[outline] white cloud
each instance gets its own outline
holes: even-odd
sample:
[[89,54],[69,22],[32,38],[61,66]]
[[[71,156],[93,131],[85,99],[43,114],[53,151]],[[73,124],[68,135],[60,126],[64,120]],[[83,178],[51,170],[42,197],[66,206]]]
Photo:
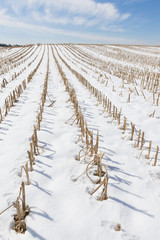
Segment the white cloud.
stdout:
[[127,19],[131,16],[129,13],[125,13],[127,14],[123,14],[120,19],[120,21],[123,21]]
[[[105,22],[105,24],[116,21],[123,21],[127,19],[130,15],[129,13],[125,13],[121,14],[116,6],[112,3],[107,2],[103,3],[98,3],[93,0],[25,0],[21,1],[17,0],[6,0],[12,8],[15,13],[20,14],[21,10],[23,14],[24,8],[29,10],[34,13],[35,20],[37,20],[37,16],[35,13],[39,12],[40,17],[43,21],[50,22],[52,19],[54,24],[56,22],[63,25],[66,24],[84,25],[89,26],[99,24],[99,22]],[[55,18],[60,20],[55,21]],[[41,10],[39,9],[41,6]],[[63,13],[63,18],[62,16]]]
[[[97,3],[96,0],[25,0],[21,1],[17,0],[6,0],[4,3],[5,8],[0,11],[0,25],[11,27],[12,26],[17,29],[22,27],[27,30],[44,31],[48,31],[53,34],[56,34],[72,36],[78,36],[83,39],[87,38],[88,39],[92,40],[92,35],[93,35],[95,40],[101,39],[106,37],[102,35],[101,37],[94,35],[92,33],[90,38],[89,32],[94,26],[94,31],[99,30],[105,32],[124,32],[123,28],[118,25],[130,17],[130,13],[121,13],[115,4],[107,2],[103,3]],[[77,32],[62,30],[57,29],[60,26],[66,28],[70,29],[74,26],[78,26],[76,27],[83,26],[88,31],[88,35],[79,33]],[[42,27],[38,26],[41,25]],[[58,26],[57,28],[54,27]]]
[[[16,18],[8,16],[6,13],[6,9],[2,9],[1,11],[0,9],[0,26],[5,26],[9,28],[22,30],[27,32],[29,34],[36,33],[40,36],[42,34],[50,34],[51,39],[55,39],[54,38],[55,35],[70,36],[70,37],[79,39],[79,42],[83,42],[85,43],[87,42],[98,43],[137,43],[133,41],[135,40],[130,40],[123,38],[121,38],[111,37],[99,34],[80,32],[75,31],[71,31],[60,29],[52,28],[44,26],[38,26],[33,24],[29,24],[22,22],[18,21]],[[39,41],[40,43],[40,39],[36,41]],[[50,40],[51,42],[53,41],[51,40]]]
[[117,32],[121,32],[121,33],[126,31],[121,27],[114,25],[112,25],[107,27],[106,26],[102,26],[101,29],[101,30],[106,31]]
[[43,15],[37,11],[32,11],[32,16],[35,21],[36,19],[36,22],[40,23],[44,22],[42,23],[50,23],[55,24],[66,25],[71,23],[70,19],[66,17],[59,17],[53,16],[48,12],[47,14],[47,12]]
[[86,18],[82,17],[73,17],[73,21],[72,22],[76,25],[82,25],[86,24],[87,20]]
[[[58,11],[64,10],[65,11],[72,14],[76,15],[87,16],[88,18],[90,17],[94,17],[109,21],[113,21],[120,18],[122,19],[127,16],[129,17],[129,15],[128,13],[122,14],[121,15],[119,11],[113,3],[97,3],[93,0],[50,0],[44,1],[46,0],[41,0],[41,5],[42,3],[45,5],[49,7],[52,7]],[[33,2],[32,3],[37,0],[31,0]]]

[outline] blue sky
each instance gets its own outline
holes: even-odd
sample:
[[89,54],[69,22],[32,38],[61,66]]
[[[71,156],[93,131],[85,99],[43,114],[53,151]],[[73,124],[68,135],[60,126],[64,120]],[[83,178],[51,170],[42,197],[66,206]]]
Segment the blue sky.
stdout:
[[105,43],[140,44],[153,44],[160,45],[160,0],[93,0],[0,0],[0,42],[13,44],[17,43],[19,44],[38,43]]

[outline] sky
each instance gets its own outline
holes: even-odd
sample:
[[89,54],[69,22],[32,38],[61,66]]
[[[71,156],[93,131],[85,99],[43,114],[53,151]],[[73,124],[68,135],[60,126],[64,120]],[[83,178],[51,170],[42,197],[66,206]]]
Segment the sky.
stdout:
[[135,44],[141,44],[160,45],[160,0],[89,0],[0,0],[0,43],[13,44],[47,43],[84,43]]

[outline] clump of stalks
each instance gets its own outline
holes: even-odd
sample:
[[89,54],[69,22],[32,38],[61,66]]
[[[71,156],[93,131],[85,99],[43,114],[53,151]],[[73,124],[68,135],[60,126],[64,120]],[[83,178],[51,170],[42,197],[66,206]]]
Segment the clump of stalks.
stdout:
[[117,223],[114,229],[116,230],[114,231],[120,231],[121,229],[121,224]]
[[1,86],[1,90],[7,86],[8,82],[5,78],[2,80]]
[[135,124],[132,124],[131,122],[131,141],[133,141],[134,132],[135,128]]
[[28,162],[26,162],[25,166],[22,166],[21,169],[20,176],[21,178],[22,174],[23,168],[24,170],[26,175],[27,181],[27,185],[30,185],[29,176],[28,166]]
[[127,103],[130,103],[130,93],[129,93],[127,101]]
[[29,214],[30,210],[29,206],[26,206],[26,201],[25,190],[25,186],[24,182],[22,182],[18,198],[17,199],[15,204],[16,210],[16,214],[14,216],[15,223],[13,227],[13,228],[16,232],[17,233],[25,233],[26,229],[27,231],[25,220],[26,216]]
[[148,115],[152,118],[154,118],[155,113],[155,109],[152,114]]
[[3,119],[2,114],[1,107],[0,109],[0,123],[1,123]]
[[155,159],[154,164],[154,166],[156,166],[158,157],[159,150],[159,146],[157,146],[156,151]]
[[103,186],[103,187],[100,197],[97,199],[101,201],[109,199],[108,198],[107,192],[108,184],[108,173],[106,165],[105,167],[105,175],[103,181],[101,181],[100,185],[94,190],[89,194],[93,195],[98,189],[100,189],[101,186]]
[[149,142],[148,153],[146,157],[148,160],[150,158],[150,154],[151,150],[152,141]]

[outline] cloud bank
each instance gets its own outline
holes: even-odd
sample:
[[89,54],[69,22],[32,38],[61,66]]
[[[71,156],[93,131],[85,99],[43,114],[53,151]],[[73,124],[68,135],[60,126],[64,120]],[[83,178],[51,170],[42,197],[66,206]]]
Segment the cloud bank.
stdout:
[[25,0],[21,1],[17,0],[6,0],[6,6],[10,6],[15,15],[19,16],[26,15],[32,17],[34,21],[53,24],[68,25],[83,26],[87,27],[96,26],[100,25],[102,27],[110,24],[114,22],[122,22],[130,17],[130,13],[121,13],[116,6],[112,3],[107,2],[105,3],[99,3],[92,0],[33,0]]
[[[17,0],[7,0],[0,3],[0,26],[4,26],[9,28],[22,29],[28,31],[43,32],[48,32],[53,35],[54,34],[77,37],[79,36],[82,39],[94,39],[98,41],[102,38],[102,42],[113,39],[112,43],[115,42],[116,37],[112,37],[105,36],[106,32],[121,33],[125,31],[121,25],[132,15],[127,12],[120,12],[120,11],[115,4],[108,2],[103,3],[95,2],[98,0],[25,0],[21,1]],[[124,40],[123,38],[119,37],[119,40]]]

